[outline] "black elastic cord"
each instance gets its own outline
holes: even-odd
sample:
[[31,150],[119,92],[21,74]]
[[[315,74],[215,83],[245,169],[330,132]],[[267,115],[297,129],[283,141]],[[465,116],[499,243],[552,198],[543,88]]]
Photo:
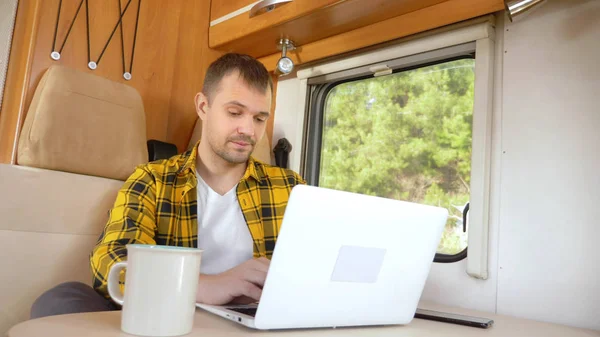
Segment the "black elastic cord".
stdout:
[[[122,23],[122,20],[132,0],[128,0],[127,4],[122,11],[121,0],[118,0],[118,4],[120,16],[118,21],[111,33],[98,58],[96,65],[98,65],[116,31],[116,29],[120,27],[122,51],[122,60],[123,72],[126,73],[126,67],[124,47],[124,31]],[[82,6],[85,1],[86,7],[86,23],[87,45],[88,63],[91,63],[91,42],[90,35],[89,12],[89,0],[82,0],[80,2],[58,53],[62,53]],[[131,74],[133,67],[134,56],[138,30],[141,4],[142,0],[138,0],[138,5],[132,48],[129,72]],[[56,51],[55,48],[56,46],[58,30],[62,8],[62,0],[59,0],[59,2],[52,47],[52,52]]]
[[[121,22],[120,27],[121,40],[122,48],[122,61],[123,73],[127,72],[126,71],[125,59],[124,48],[124,39],[123,26]],[[118,2],[119,11],[119,15],[123,14],[122,13],[122,11],[121,0],[117,0]]]
[[98,59],[96,62],[97,65],[99,65],[101,59],[113,36],[122,21],[122,19],[128,8],[131,3],[132,0],[129,0],[123,11],[120,16],[118,21],[108,39],[102,50]]
[[[59,51],[59,53],[62,53],[62,51],[66,43],[71,31],[75,21],[78,16],[78,14],[80,10],[84,0],[81,0],[81,1],[76,12],[74,17],[69,28],[65,38],[61,47]],[[58,23],[57,24],[58,26]]]
[[131,57],[130,68],[129,73],[132,73],[133,64],[134,58],[134,54],[137,37],[137,35],[139,19],[141,5],[141,1],[143,0],[139,0],[138,3],[138,7],[136,19],[136,23],[135,27],[133,43]]
[[91,55],[91,43],[90,39],[89,22],[89,7],[88,0],[85,0],[86,6],[86,23],[87,37],[88,57],[88,63],[91,62],[90,53]]
[[60,17],[61,10],[62,6],[62,0],[60,0],[59,3],[58,8],[58,12],[56,22],[54,35],[53,39],[52,52],[56,51],[55,50],[57,34]]

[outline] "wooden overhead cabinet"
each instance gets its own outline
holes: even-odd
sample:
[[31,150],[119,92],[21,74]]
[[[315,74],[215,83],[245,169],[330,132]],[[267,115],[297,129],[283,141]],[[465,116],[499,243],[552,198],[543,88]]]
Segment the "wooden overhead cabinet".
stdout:
[[[218,0],[213,0],[211,8],[211,26],[209,32],[209,46],[219,50],[245,53],[255,57],[265,56],[278,52],[277,43],[282,38],[288,38],[299,46],[331,36],[362,27],[442,2],[447,0],[289,0],[265,0],[257,2],[240,0],[236,1]],[[257,14],[251,17],[253,6],[256,10],[263,8]]]
[[245,53],[258,58],[272,71],[281,53],[278,48],[278,41],[283,38],[293,41],[298,49],[289,54],[293,61],[297,65],[355,50],[499,11],[504,10],[504,0],[264,0],[260,1],[246,0],[213,0],[211,6],[211,25],[209,29],[209,46],[220,51]]

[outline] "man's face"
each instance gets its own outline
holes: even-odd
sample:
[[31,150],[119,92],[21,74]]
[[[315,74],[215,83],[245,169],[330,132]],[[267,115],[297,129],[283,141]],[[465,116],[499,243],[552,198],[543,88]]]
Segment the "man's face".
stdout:
[[271,104],[271,95],[269,87],[265,92],[260,92],[250,87],[235,72],[224,77],[221,81],[218,88],[213,94],[210,104],[203,94],[199,93],[196,98],[196,105],[197,111],[203,123],[203,133],[212,151],[229,163],[236,164],[246,162],[253,151],[256,144],[264,135]]

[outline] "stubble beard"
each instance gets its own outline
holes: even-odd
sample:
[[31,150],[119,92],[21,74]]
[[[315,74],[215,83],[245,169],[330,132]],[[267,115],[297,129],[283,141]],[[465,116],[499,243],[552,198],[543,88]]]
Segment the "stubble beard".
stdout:
[[[254,149],[255,142],[249,137],[238,136],[240,137],[229,137],[226,141],[222,146],[215,146],[214,141],[209,141],[209,144],[214,152],[221,158],[229,163],[234,164],[239,164],[247,162]],[[250,144],[251,146],[250,151],[246,151],[228,150],[226,145],[230,142],[234,142],[236,141],[242,141]]]

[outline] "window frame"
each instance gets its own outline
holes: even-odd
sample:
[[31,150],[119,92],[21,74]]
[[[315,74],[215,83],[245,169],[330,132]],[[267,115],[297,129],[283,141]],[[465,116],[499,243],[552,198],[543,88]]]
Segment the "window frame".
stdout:
[[[325,106],[329,93],[337,86],[345,83],[364,80],[375,77],[372,71],[361,69],[346,73],[342,75],[318,78],[309,83],[309,92],[307,117],[308,119],[307,138],[312,141],[304,143],[304,163],[302,172],[308,184],[318,186],[320,174],[321,154]],[[465,59],[471,59],[476,61],[475,46],[474,42],[433,52],[420,54],[415,57],[405,57],[390,61],[392,73],[389,75],[444,63]],[[468,246],[454,255],[435,253],[434,263],[452,263],[461,261],[467,257]]]
[[290,135],[295,144],[300,144],[301,148],[291,153],[289,166],[304,176],[305,158],[309,121],[307,117],[310,96],[309,81],[313,84],[319,78],[361,67],[385,64],[387,60],[418,55],[419,54],[457,45],[474,42],[477,55],[475,69],[475,98],[473,119],[470,210],[468,214],[468,256],[465,260],[467,274],[475,279],[488,280],[490,201],[492,158],[492,122],[494,78],[495,22],[493,15],[466,22],[405,38],[371,49],[338,57],[319,63],[310,64],[302,67],[296,72],[298,101],[294,109],[297,113],[289,122],[294,123],[294,130]]

